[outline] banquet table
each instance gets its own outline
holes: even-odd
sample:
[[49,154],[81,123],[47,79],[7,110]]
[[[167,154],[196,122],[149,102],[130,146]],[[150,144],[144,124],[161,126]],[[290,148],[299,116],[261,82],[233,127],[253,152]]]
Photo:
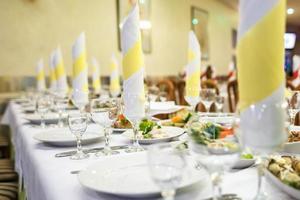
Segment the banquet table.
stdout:
[[[119,197],[111,195],[103,194],[88,190],[81,186],[76,175],[70,173],[71,171],[83,169],[89,165],[105,158],[92,155],[87,159],[83,160],[72,160],[68,157],[62,158],[56,158],[54,154],[75,149],[71,147],[56,147],[48,146],[34,139],[33,136],[43,130],[27,123],[21,110],[19,105],[11,101],[7,107],[1,123],[10,126],[12,134],[12,141],[15,151],[16,170],[23,179],[23,183],[29,200],[64,200],[68,199],[77,200],[114,200],[133,199],[126,197]],[[243,199],[253,199],[257,189],[257,173],[254,167],[231,172],[225,174],[223,184],[223,193],[235,193]],[[180,191],[176,196],[176,200],[181,200],[204,199],[210,197],[211,192],[211,188],[208,176],[204,176],[199,184],[193,186],[185,190]],[[278,189],[277,187],[267,180],[265,187],[272,200],[293,199]],[[129,144],[130,142],[119,134],[113,133],[111,141],[112,145],[120,145]],[[104,141],[96,144],[84,146],[84,148],[96,146],[104,146]],[[131,156],[128,154],[122,153],[114,156]],[[146,152],[141,152],[137,154],[142,154],[146,156]],[[148,199],[160,199],[159,197]]]

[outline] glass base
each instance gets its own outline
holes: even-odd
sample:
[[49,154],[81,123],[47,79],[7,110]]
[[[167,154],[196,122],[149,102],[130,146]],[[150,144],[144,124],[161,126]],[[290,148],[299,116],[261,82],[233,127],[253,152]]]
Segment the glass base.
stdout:
[[110,149],[107,149],[96,153],[95,156],[99,157],[102,156],[106,156],[115,155],[121,153],[119,151],[115,151]]
[[262,191],[263,192],[258,193],[255,197],[254,200],[265,200],[269,199],[267,193]]
[[69,158],[72,160],[80,160],[85,159],[89,157],[89,154],[86,154],[82,152],[78,152]]
[[124,151],[127,153],[139,152],[144,151],[144,148],[138,145],[139,146],[136,145],[134,145],[129,147]]

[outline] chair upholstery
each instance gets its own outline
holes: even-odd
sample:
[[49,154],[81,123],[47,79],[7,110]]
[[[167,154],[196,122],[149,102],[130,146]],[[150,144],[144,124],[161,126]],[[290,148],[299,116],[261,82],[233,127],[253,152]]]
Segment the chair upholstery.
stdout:
[[228,82],[227,89],[228,97],[229,107],[229,111],[231,112],[235,112],[237,104],[239,100],[238,93],[238,84],[237,80],[233,80],[233,81]]

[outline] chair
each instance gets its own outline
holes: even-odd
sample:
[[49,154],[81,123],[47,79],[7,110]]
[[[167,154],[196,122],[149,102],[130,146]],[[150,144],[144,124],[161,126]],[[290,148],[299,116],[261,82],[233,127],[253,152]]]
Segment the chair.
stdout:
[[287,80],[286,83],[286,88],[292,90],[292,91],[295,90],[297,89],[293,86],[293,85],[291,81]]
[[159,88],[161,92],[165,92],[166,94],[167,100],[170,101],[174,101],[176,100],[175,93],[175,89],[174,85],[171,80],[165,79],[160,80],[157,84],[158,89]]
[[229,111],[231,112],[235,112],[237,104],[239,100],[238,93],[238,84],[237,80],[232,80],[234,81],[230,81],[227,86],[228,99],[229,105]]

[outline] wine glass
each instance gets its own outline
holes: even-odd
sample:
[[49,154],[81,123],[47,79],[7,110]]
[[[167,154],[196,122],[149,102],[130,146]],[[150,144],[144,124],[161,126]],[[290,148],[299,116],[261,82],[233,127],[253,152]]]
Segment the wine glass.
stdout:
[[124,113],[125,117],[129,120],[133,127],[133,132],[134,136],[133,140],[133,144],[126,149],[125,152],[129,153],[142,151],[145,149],[139,145],[139,124],[141,120],[145,117],[145,109],[144,105],[145,101],[145,96],[140,94],[134,93],[125,93],[123,94],[124,108]]
[[[196,114],[188,123],[188,132],[190,148],[191,152],[196,158],[197,164],[206,170],[209,174],[212,185],[213,191],[213,199],[221,199],[223,198],[221,185],[224,172],[230,170],[238,160],[240,156],[240,146],[238,137],[236,137],[234,133],[228,136],[223,136],[220,131],[219,125],[208,119],[199,117],[200,115]],[[235,120],[232,120],[233,125],[234,124]]]
[[203,104],[206,110],[206,113],[209,113],[210,108],[215,99],[215,95],[216,95],[215,89],[210,89],[204,88],[206,89],[201,89],[200,92],[200,97],[201,101]]
[[219,114],[222,113],[225,100],[226,99],[222,96],[216,96],[215,99],[215,103],[217,111]]
[[280,102],[270,102],[268,103],[262,103],[250,105],[250,107],[246,109],[241,112],[240,123],[240,133],[242,141],[243,146],[245,149],[249,148],[256,154],[257,160],[259,164],[257,168],[259,177],[258,182],[258,188],[257,193],[255,199],[259,200],[262,199],[268,199],[268,196],[264,189],[263,185],[264,179],[264,170],[268,154],[269,154],[281,148],[287,138],[287,134],[285,130],[285,126],[284,124],[287,104]]
[[[93,121],[100,125],[104,127],[105,142],[105,146],[102,152],[96,153],[96,156],[105,155],[112,155],[117,154],[120,152],[112,150],[110,146],[110,137],[112,130],[112,124],[116,121],[118,113],[118,101],[115,99],[93,99],[91,103],[91,113]],[[106,107],[102,106],[106,105]]]
[[84,153],[82,150],[82,146],[81,142],[82,136],[86,130],[87,128],[87,124],[88,118],[87,113],[79,112],[75,112],[77,113],[70,113],[68,117],[68,122],[71,133],[75,135],[77,142],[77,153],[70,157],[71,159],[76,160],[84,159],[89,157],[89,155]]
[[198,95],[194,96],[190,96],[186,95],[184,96],[185,100],[190,106],[190,110],[193,114],[195,112],[196,108],[196,107],[200,101],[199,90],[195,88],[188,88],[186,89],[190,91],[190,93],[195,93]]
[[51,104],[51,102],[47,96],[43,96],[45,97],[40,97],[37,101],[37,111],[39,114],[41,118],[41,123],[40,125],[42,129],[46,128],[45,117],[46,113],[49,111]]
[[183,173],[186,166],[186,160],[184,156],[183,152],[176,148],[172,147],[172,145],[168,143],[161,143],[150,146],[148,153],[148,163],[150,174],[152,179],[161,189],[161,193],[162,197],[166,200],[173,200],[176,192],[176,189],[179,185],[182,179]]
[[291,97],[291,98],[288,99],[288,111],[290,119],[290,127],[294,125],[296,115],[300,110],[300,92],[298,91],[294,91]]
[[86,106],[88,105],[89,101],[88,95],[88,91],[75,89],[72,92],[72,97],[71,99],[75,107],[76,107],[81,111],[79,112],[83,112]]
[[58,92],[60,93],[56,93],[55,96],[54,101],[55,107],[58,112],[59,117],[58,122],[58,124],[57,124],[59,128],[62,128],[64,125],[63,119],[63,115],[65,110],[68,106],[69,99],[68,98],[66,93],[64,92]]

